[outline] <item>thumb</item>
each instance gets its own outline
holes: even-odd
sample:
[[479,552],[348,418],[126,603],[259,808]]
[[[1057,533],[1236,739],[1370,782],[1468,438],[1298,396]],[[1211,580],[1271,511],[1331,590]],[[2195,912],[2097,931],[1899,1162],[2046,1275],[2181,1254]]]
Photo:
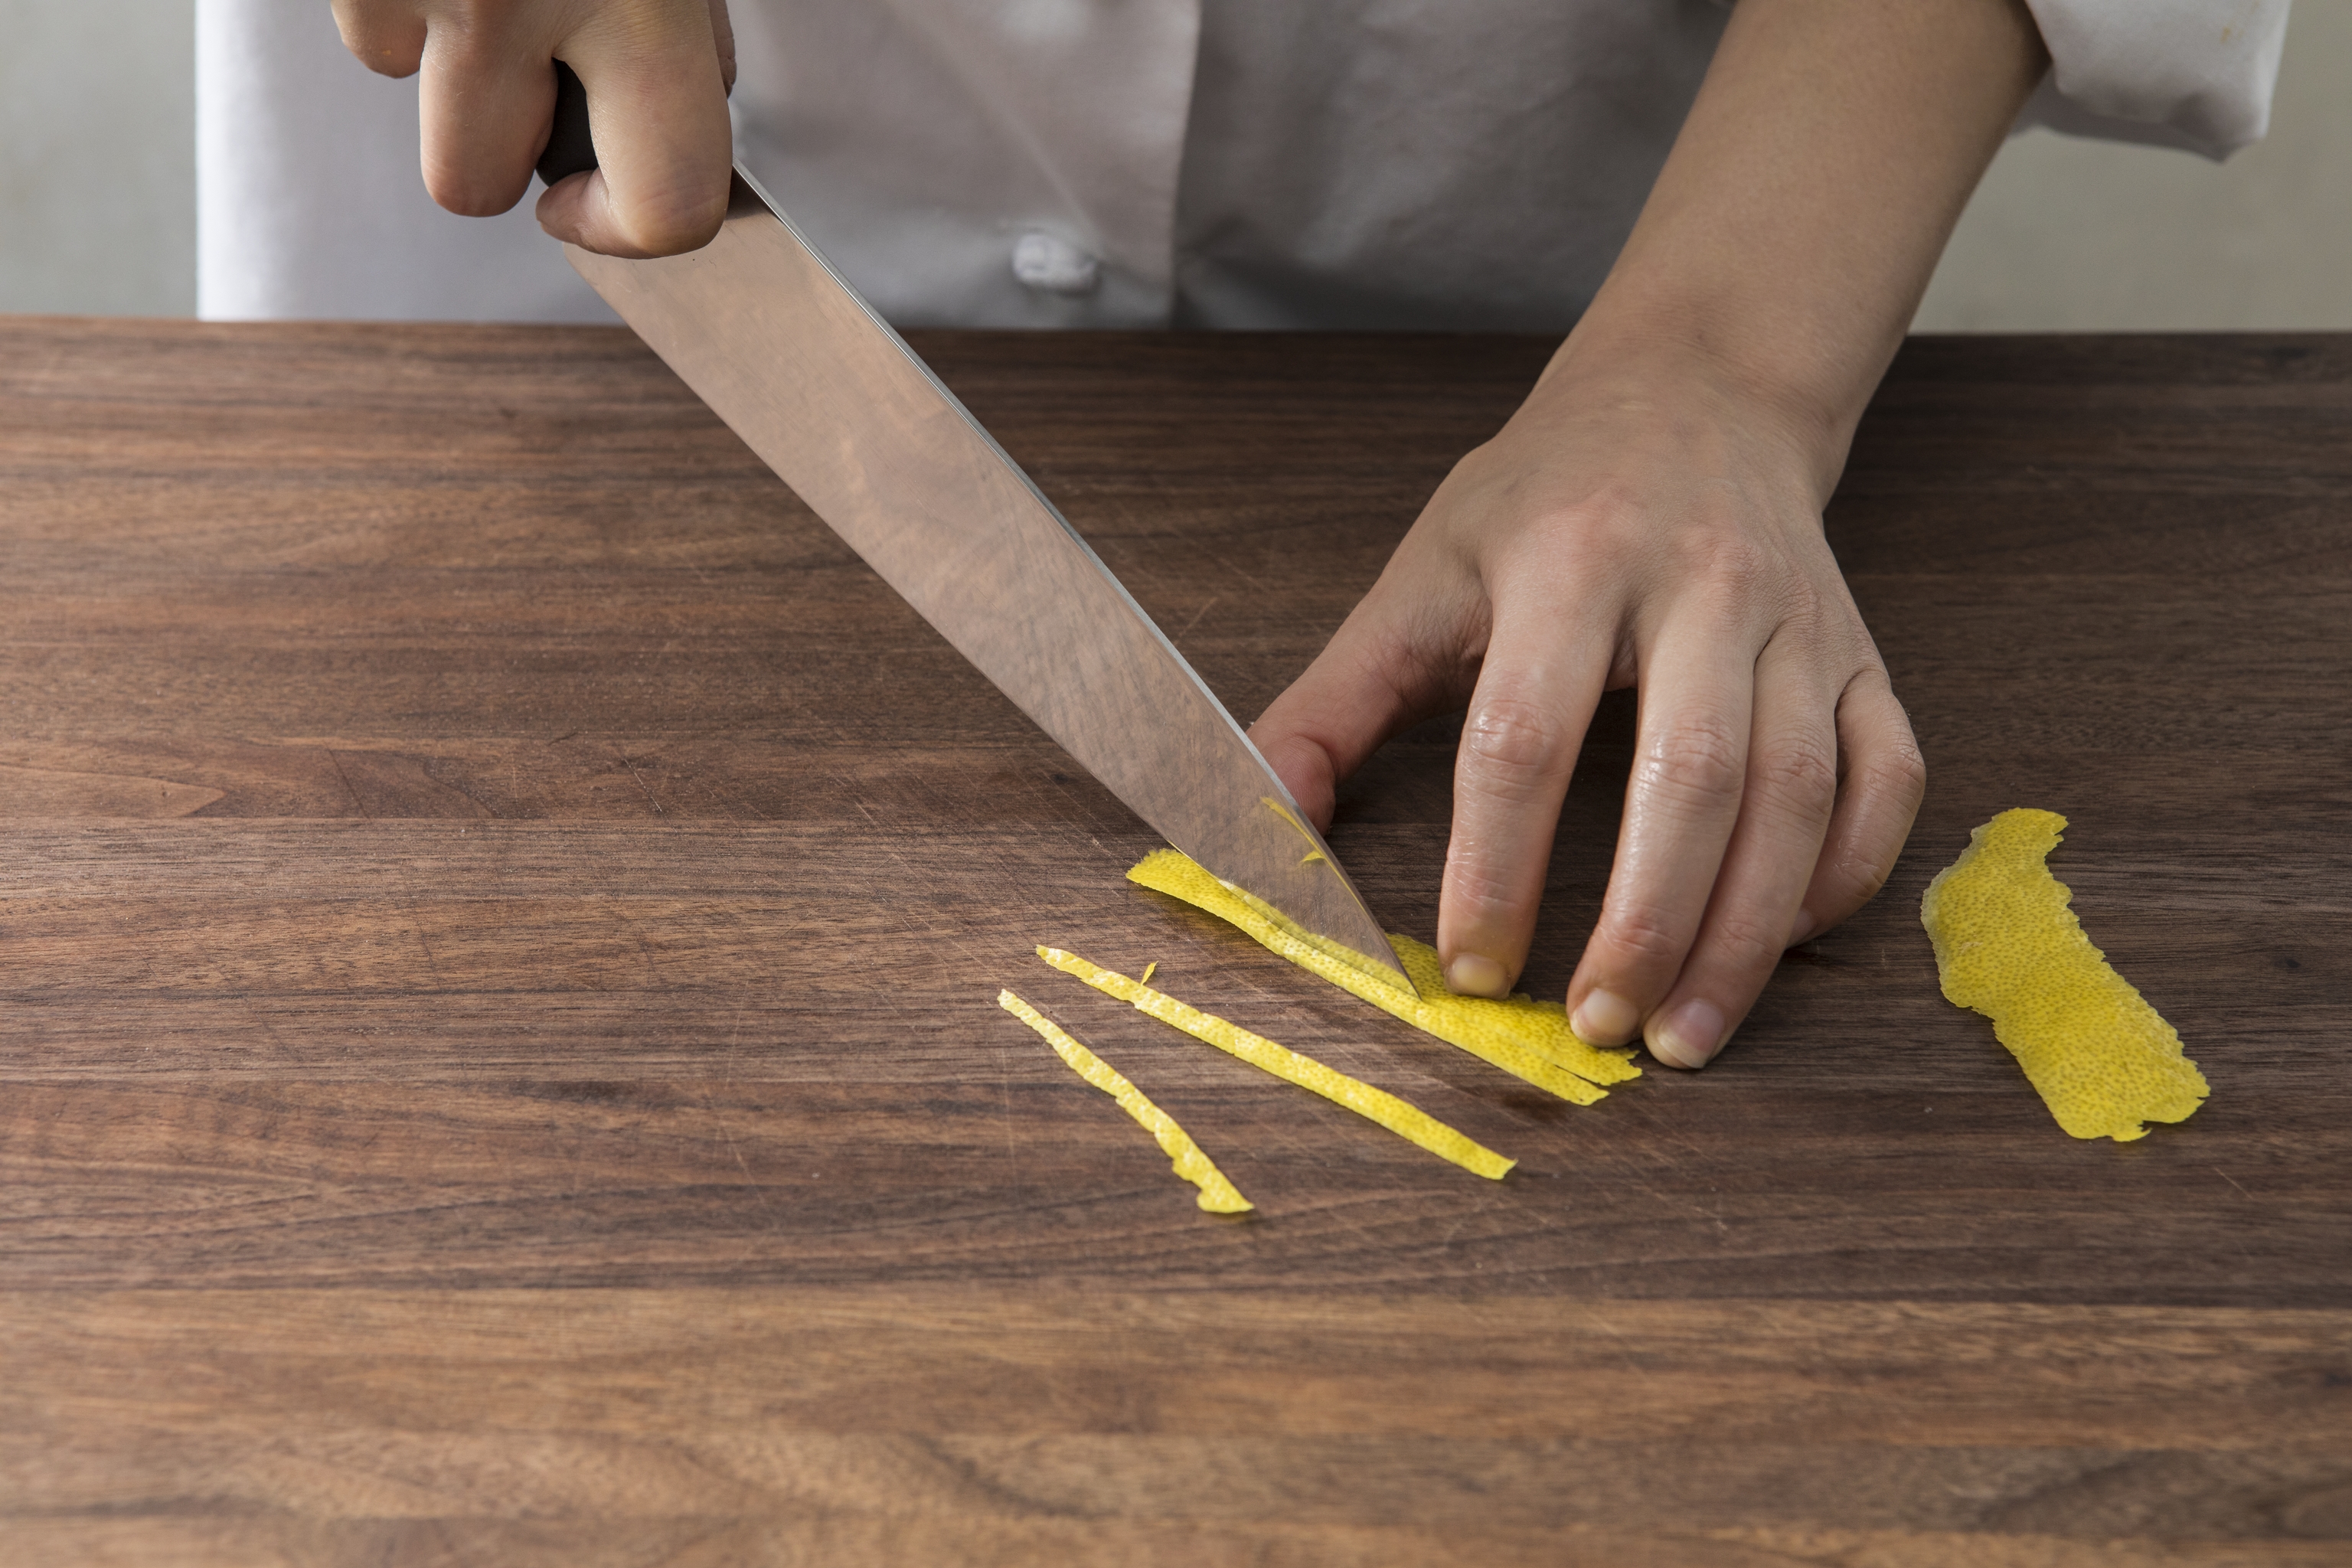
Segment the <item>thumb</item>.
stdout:
[[698,247],[716,235],[726,211],[731,184],[732,134],[726,105],[727,85],[710,10],[698,6],[665,15],[663,24],[614,37],[607,29],[584,30],[562,47],[561,56],[577,73],[586,91],[598,168],[562,180],[541,195],[537,216],[549,234],[604,254],[637,258],[675,254]]

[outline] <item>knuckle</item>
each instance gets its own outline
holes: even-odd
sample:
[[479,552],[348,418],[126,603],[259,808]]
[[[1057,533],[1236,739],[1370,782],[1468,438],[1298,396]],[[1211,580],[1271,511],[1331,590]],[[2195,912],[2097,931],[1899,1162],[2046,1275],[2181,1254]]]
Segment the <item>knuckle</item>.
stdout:
[[1880,891],[1891,874],[1892,864],[1880,862],[1876,858],[1858,855],[1848,855],[1841,858],[1836,866],[1837,872],[1847,884],[1847,897],[1857,904],[1867,901]]
[[1597,933],[1628,966],[1643,971],[1671,972],[1677,967],[1688,948],[1690,933],[1685,924],[1657,906],[1632,901],[1605,905]]
[[1559,526],[1580,533],[1600,534],[1640,530],[1648,525],[1651,510],[1644,497],[1620,478],[1611,475],[1551,510]]
[[1759,748],[1751,766],[1762,792],[1799,813],[1826,818],[1835,797],[1838,781],[1836,756],[1833,748],[1809,738],[1788,738],[1774,741]]
[[1561,720],[1539,704],[1511,698],[1494,698],[1481,703],[1465,722],[1461,742],[1464,784],[1491,795],[1519,802],[1539,798],[1556,784],[1563,771],[1567,740]]
[[1742,740],[1719,721],[1685,721],[1662,735],[1643,757],[1640,783],[1645,795],[1680,805],[1694,814],[1713,813],[1737,805],[1746,784]]
[[432,24],[436,29],[448,27],[467,38],[479,38],[507,30],[519,8],[508,0],[442,0],[432,13]]
[[1877,895],[1891,876],[1896,856],[1892,852],[1881,852],[1849,845],[1838,847],[1824,868],[1830,874],[1827,884],[1833,893],[1857,908]]
[[1840,657],[1848,639],[1840,623],[1841,617],[1829,606],[1824,605],[1811,584],[1799,580],[1780,584],[1777,591],[1777,616],[1771,635],[1773,641],[1796,649],[1809,661],[1825,663]]
[[1703,584],[1716,595],[1743,604],[1751,600],[1771,574],[1772,558],[1758,541],[1742,529],[1716,527],[1694,529],[1682,535],[1676,545],[1682,569],[1690,580]]
[[1638,552],[1649,524],[1647,513],[1637,498],[1614,483],[1602,485],[1571,501],[1545,508],[1538,520],[1538,533],[1557,556],[1588,574],[1607,568]]
[[1906,713],[1889,688],[1886,674],[1874,655],[1840,700],[1839,727],[1854,731],[1848,747],[1858,762],[1857,775],[1846,781],[1849,788],[1866,796],[1881,796],[1913,810],[1924,797],[1927,783],[1927,763]]
[[1444,889],[1449,900],[1475,917],[1499,911],[1516,910],[1522,900],[1524,876],[1515,875],[1511,868],[1474,851],[1448,856]]
[[1925,795],[1926,765],[1916,746],[1906,744],[1871,759],[1859,778],[1847,780],[1849,790],[1874,803],[1864,811],[1868,818],[1879,820],[1882,813],[1900,826],[1895,831],[1841,835],[1847,841],[1832,846],[1822,865],[1830,888],[1856,907],[1877,895],[1891,876],[1906,833]]
[[1787,944],[1789,922],[1785,917],[1775,926],[1768,924],[1754,910],[1726,911],[1717,917],[1707,935],[1707,943],[1734,972],[1747,977],[1774,965]]
[[1925,757],[1916,745],[1907,741],[1874,763],[1869,771],[1868,785],[1900,804],[1907,811],[1915,811],[1925,796],[1927,779]]
[[431,17],[425,44],[436,72],[467,81],[501,75],[512,54],[505,16],[497,7],[460,3],[436,11]]

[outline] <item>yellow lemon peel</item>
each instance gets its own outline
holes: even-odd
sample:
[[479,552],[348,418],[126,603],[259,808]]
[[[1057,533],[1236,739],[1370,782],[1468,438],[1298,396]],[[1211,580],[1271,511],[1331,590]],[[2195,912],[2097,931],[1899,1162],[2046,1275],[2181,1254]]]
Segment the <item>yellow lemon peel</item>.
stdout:
[[1261,797],[1261,803],[1294,830],[1313,850],[1316,847],[1315,837],[1297,814],[1287,805],[1274,797]]
[[1162,1152],[1170,1156],[1175,1174],[1199,1187],[1198,1207],[1210,1213],[1227,1214],[1247,1212],[1254,1208],[1177,1122],[1135,1088],[1131,1082],[1083,1045],[1009,990],[1000,990],[998,1004],[1036,1031],[1083,1079],[1110,1096],[1138,1123],[1152,1133]]
[[1435,950],[1405,936],[1389,935],[1396,958],[1421,994],[1410,996],[1362,956],[1297,925],[1263,901],[1218,878],[1177,850],[1163,849],[1148,856],[1127,874],[1129,880],[1181,900],[1230,922],[1276,953],[1418,1028],[1564,1100],[1587,1106],[1606,1096],[1601,1086],[1641,1077],[1630,1051],[1595,1047],[1574,1034],[1560,1003],[1539,1002],[1521,994],[1503,1000],[1453,994],[1446,989]]
[[1037,954],[1051,965],[1254,1066],[1350,1110],[1425,1150],[1482,1176],[1499,1181],[1516,1163],[1403,1100],[1297,1052],[1063,950],[1039,946]]
[[2145,1121],[2179,1122],[2194,1112],[2210,1091],[2174,1030],[2105,961],[2069,907],[2071,893],[2044,863],[2068,820],[2048,811],[2012,808],[1974,830],[1970,847],[1930,884],[1922,901],[1922,920],[1934,945],[1943,993],[1949,1001],[1991,1017],[1997,1037],[2012,1053],[2062,1128],[2074,1138],[2132,1141],[2146,1135]]

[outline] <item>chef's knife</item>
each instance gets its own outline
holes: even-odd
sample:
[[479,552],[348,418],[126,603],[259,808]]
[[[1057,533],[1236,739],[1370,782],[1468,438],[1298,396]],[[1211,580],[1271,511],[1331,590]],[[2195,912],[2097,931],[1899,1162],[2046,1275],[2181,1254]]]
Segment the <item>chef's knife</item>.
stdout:
[[[1324,841],[1239,725],[1080,536],[905,342],[822,258],[740,165],[720,233],[700,251],[650,260],[618,259],[566,246],[572,265],[695,393],[893,588],[1081,764],[1176,847],[1313,933],[1362,958],[1366,969],[1411,990],[1378,924]],[[583,91],[570,68],[560,65],[556,125],[538,170],[550,184],[595,164]]]

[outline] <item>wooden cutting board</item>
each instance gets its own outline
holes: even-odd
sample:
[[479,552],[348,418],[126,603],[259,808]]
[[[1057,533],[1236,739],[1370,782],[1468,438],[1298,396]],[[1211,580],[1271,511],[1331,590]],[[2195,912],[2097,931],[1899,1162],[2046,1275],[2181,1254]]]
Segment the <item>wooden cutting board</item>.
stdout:
[[[1930,760],[1929,799],[1894,881],[1848,925],[1795,951],[1729,1051],[1703,1075],[1653,1071],[1589,1110],[1556,1103],[1291,969],[1225,927],[1120,880],[1153,838],[924,626],[621,331],[15,321],[0,336],[0,1553],[13,1563],[2336,1563],[2352,1549],[2352,339],[1941,339],[1908,346],[1864,428],[1828,527]],[[1505,416],[1546,353],[1525,339],[929,334],[918,343],[1245,720],[1305,667],[1453,461]],[[2063,1136],[1980,1018],[1942,1002],[1916,904],[1978,822],[2021,804],[2073,818],[2055,863],[2093,939],[2178,1026],[2214,1088],[2201,1113],[2126,1147]],[[1472,1177],[1044,968],[1034,943],[1067,945],[1412,1099],[1522,1163],[1500,1185]],[[1444,846],[1453,729],[1439,721],[1394,742],[1348,793],[1332,841],[1389,924],[1427,937]],[[1528,984],[1564,988],[1607,874],[1632,725],[1625,698],[1604,707],[1565,816]],[[993,1003],[1008,984],[1064,1022],[1188,1126],[1260,1209],[1243,1222],[1202,1215],[1146,1138]]]

